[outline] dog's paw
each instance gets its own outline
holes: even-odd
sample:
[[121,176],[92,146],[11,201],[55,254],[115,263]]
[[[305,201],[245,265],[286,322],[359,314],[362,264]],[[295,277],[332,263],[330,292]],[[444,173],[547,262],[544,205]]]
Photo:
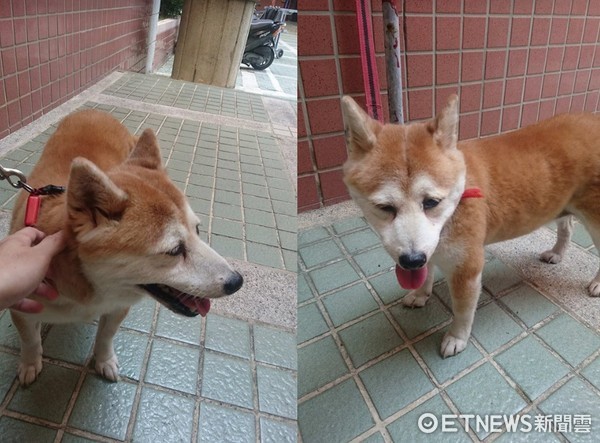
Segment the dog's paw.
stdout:
[[441,354],[444,358],[453,356],[461,352],[466,348],[468,340],[460,339],[454,336],[449,333],[446,333],[442,341],[441,348]]
[[588,289],[590,296],[595,297],[596,297],[600,296],[600,282],[595,280],[594,280],[589,284]]
[[428,300],[430,295],[423,292],[424,291],[416,290],[410,292],[402,298],[401,302],[404,306],[413,308],[418,307],[422,307],[426,304]]
[[42,369],[42,360],[41,356],[32,363],[20,362],[18,368],[18,374],[20,385],[24,387],[28,386],[34,382],[37,378]]
[[540,254],[540,260],[547,263],[552,264],[557,264],[561,262],[563,257],[562,255],[557,253],[552,250],[548,250]]
[[95,369],[97,374],[111,381],[116,382],[119,380],[119,376],[118,361],[116,355],[112,355],[109,359],[101,361],[96,360]]

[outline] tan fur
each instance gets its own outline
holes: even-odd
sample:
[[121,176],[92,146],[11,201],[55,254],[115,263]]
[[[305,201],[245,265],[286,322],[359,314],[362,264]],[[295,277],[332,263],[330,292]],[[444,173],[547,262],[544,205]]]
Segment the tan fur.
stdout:
[[[172,291],[167,298],[184,299],[191,312],[179,311],[185,315],[196,315],[202,299],[218,297],[234,292],[241,286],[242,278],[225,260],[198,238],[197,229],[198,220],[192,212],[183,194],[169,179],[162,165],[159,147],[151,129],[146,129],[139,138],[132,136],[122,124],[108,114],[93,109],[74,113],[63,120],[48,142],[28,181],[33,188],[50,184],[67,186],[66,194],[43,197],[36,227],[49,235],[63,229],[68,245],[51,263],[51,276],[60,295],[56,301],[51,301],[31,295],[46,306],[40,314],[10,313],[21,337],[22,347],[19,377],[22,384],[26,385],[34,381],[41,369],[41,344],[39,333],[39,322],[60,323],[100,318],[94,351],[97,372],[110,380],[118,379],[117,359],[113,352],[112,339],[132,304],[148,294],[156,295],[144,287],[149,285],[167,287]],[[23,190],[13,212],[11,233],[23,227],[26,195]],[[158,297],[160,302],[173,309],[169,301]],[[172,254],[182,244],[184,252]]]
[[[457,142],[458,104],[455,96],[450,98],[447,106],[433,121],[403,125],[383,125],[370,119],[346,96],[342,101],[350,154],[344,168],[344,179],[351,193],[369,220],[382,236],[386,249],[398,264],[396,252],[404,247],[392,238],[385,243],[386,237],[402,238],[402,233],[394,232],[395,216],[386,217],[370,200],[392,185],[404,199],[392,202],[400,216],[412,193],[415,178],[426,176],[443,194],[476,187],[481,189],[484,198],[466,199],[456,203],[442,229],[435,250],[427,257],[429,262],[440,267],[450,283],[455,319],[442,345],[442,354],[447,357],[463,350],[468,338],[480,289],[484,245],[524,235],[557,218],[569,214],[578,216],[591,233],[596,246],[600,245],[600,117],[591,114],[562,115],[520,130],[483,139]],[[560,237],[556,247],[541,256],[545,261],[556,263],[561,258],[570,234],[570,223],[560,223]],[[426,284],[406,298],[405,304],[422,307],[430,293]],[[589,286],[590,295],[600,295],[600,272]]]

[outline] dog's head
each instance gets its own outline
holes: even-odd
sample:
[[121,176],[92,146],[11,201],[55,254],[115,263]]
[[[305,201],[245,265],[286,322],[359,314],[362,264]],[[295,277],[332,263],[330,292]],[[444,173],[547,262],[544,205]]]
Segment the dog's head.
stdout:
[[[437,247],[442,229],[457,207],[465,185],[465,166],[462,154],[457,148],[458,120],[458,98],[454,95],[439,115],[428,122],[403,125],[395,124],[382,124],[371,118],[349,97],[343,97],[342,105],[349,155],[344,167],[344,180],[352,197],[362,210],[366,218],[379,235],[386,250],[398,266],[397,271],[404,276],[405,287],[419,287],[426,277],[425,266]],[[401,275],[397,275],[402,285]]]
[[87,278],[93,286],[120,292],[127,289],[137,293],[144,291],[175,312],[189,316],[206,315],[210,307],[210,299],[234,293],[241,287],[243,279],[221,256],[200,239],[199,220],[190,207],[183,194],[168,178],[161,163],[160,151],[153,132],[148,129],[143,132],[127,161],[107,174],[86,159],[78,158],[72,163],[67,190],[68,227],[75,241],[78,255]]

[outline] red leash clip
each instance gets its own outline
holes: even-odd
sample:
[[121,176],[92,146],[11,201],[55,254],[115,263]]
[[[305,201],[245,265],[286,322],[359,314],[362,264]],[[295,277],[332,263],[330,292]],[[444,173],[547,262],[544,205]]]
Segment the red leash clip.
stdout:
[[36,223],[38,218],[39,210],[41,206],[41,196],[36,194],[29,194],[26,205],[25,218],[24,222],[25,226],[34,226]]

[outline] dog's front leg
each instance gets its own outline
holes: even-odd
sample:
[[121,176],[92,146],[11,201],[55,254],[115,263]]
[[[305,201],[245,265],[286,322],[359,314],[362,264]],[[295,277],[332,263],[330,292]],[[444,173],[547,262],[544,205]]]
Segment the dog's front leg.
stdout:
[[449,329],[442,340],[441,349],[441,353],[444,358],[455,355],[461,352],[466,348],[471,331],[474,317],[481,289],[481,277],[483,266],[483,251],[480,259],[474,259],[470,258],[471,262],[458,267],[454,271],[450,279],[450,288],[452,303],[452,309],[454,317]]
[[11,311],[11,318],[19,334],[21,347],[20,362],[19,360],[18,373],[19,381],[22,386],[27,386],[34,382],[41,371],[42,367],[41,323],[37,321],[30,316],[21,314]]
[[403,297],[401,301],[402,304],[407,307],[423,307],[427,302],[432,292],[434,281],[435,267],[431,262],[427,265],[428,267],[428,273],[425,281],[423,285],[419,288],[410,292]]
[[119,381],[118,359],[114,352],[113,343],[113,339],[119,329],[120,325],[127,315],[129,308],[125,308],[100,316],[94,349],[95,365],[95,369],[98,374],[107,379],[113,381]]

